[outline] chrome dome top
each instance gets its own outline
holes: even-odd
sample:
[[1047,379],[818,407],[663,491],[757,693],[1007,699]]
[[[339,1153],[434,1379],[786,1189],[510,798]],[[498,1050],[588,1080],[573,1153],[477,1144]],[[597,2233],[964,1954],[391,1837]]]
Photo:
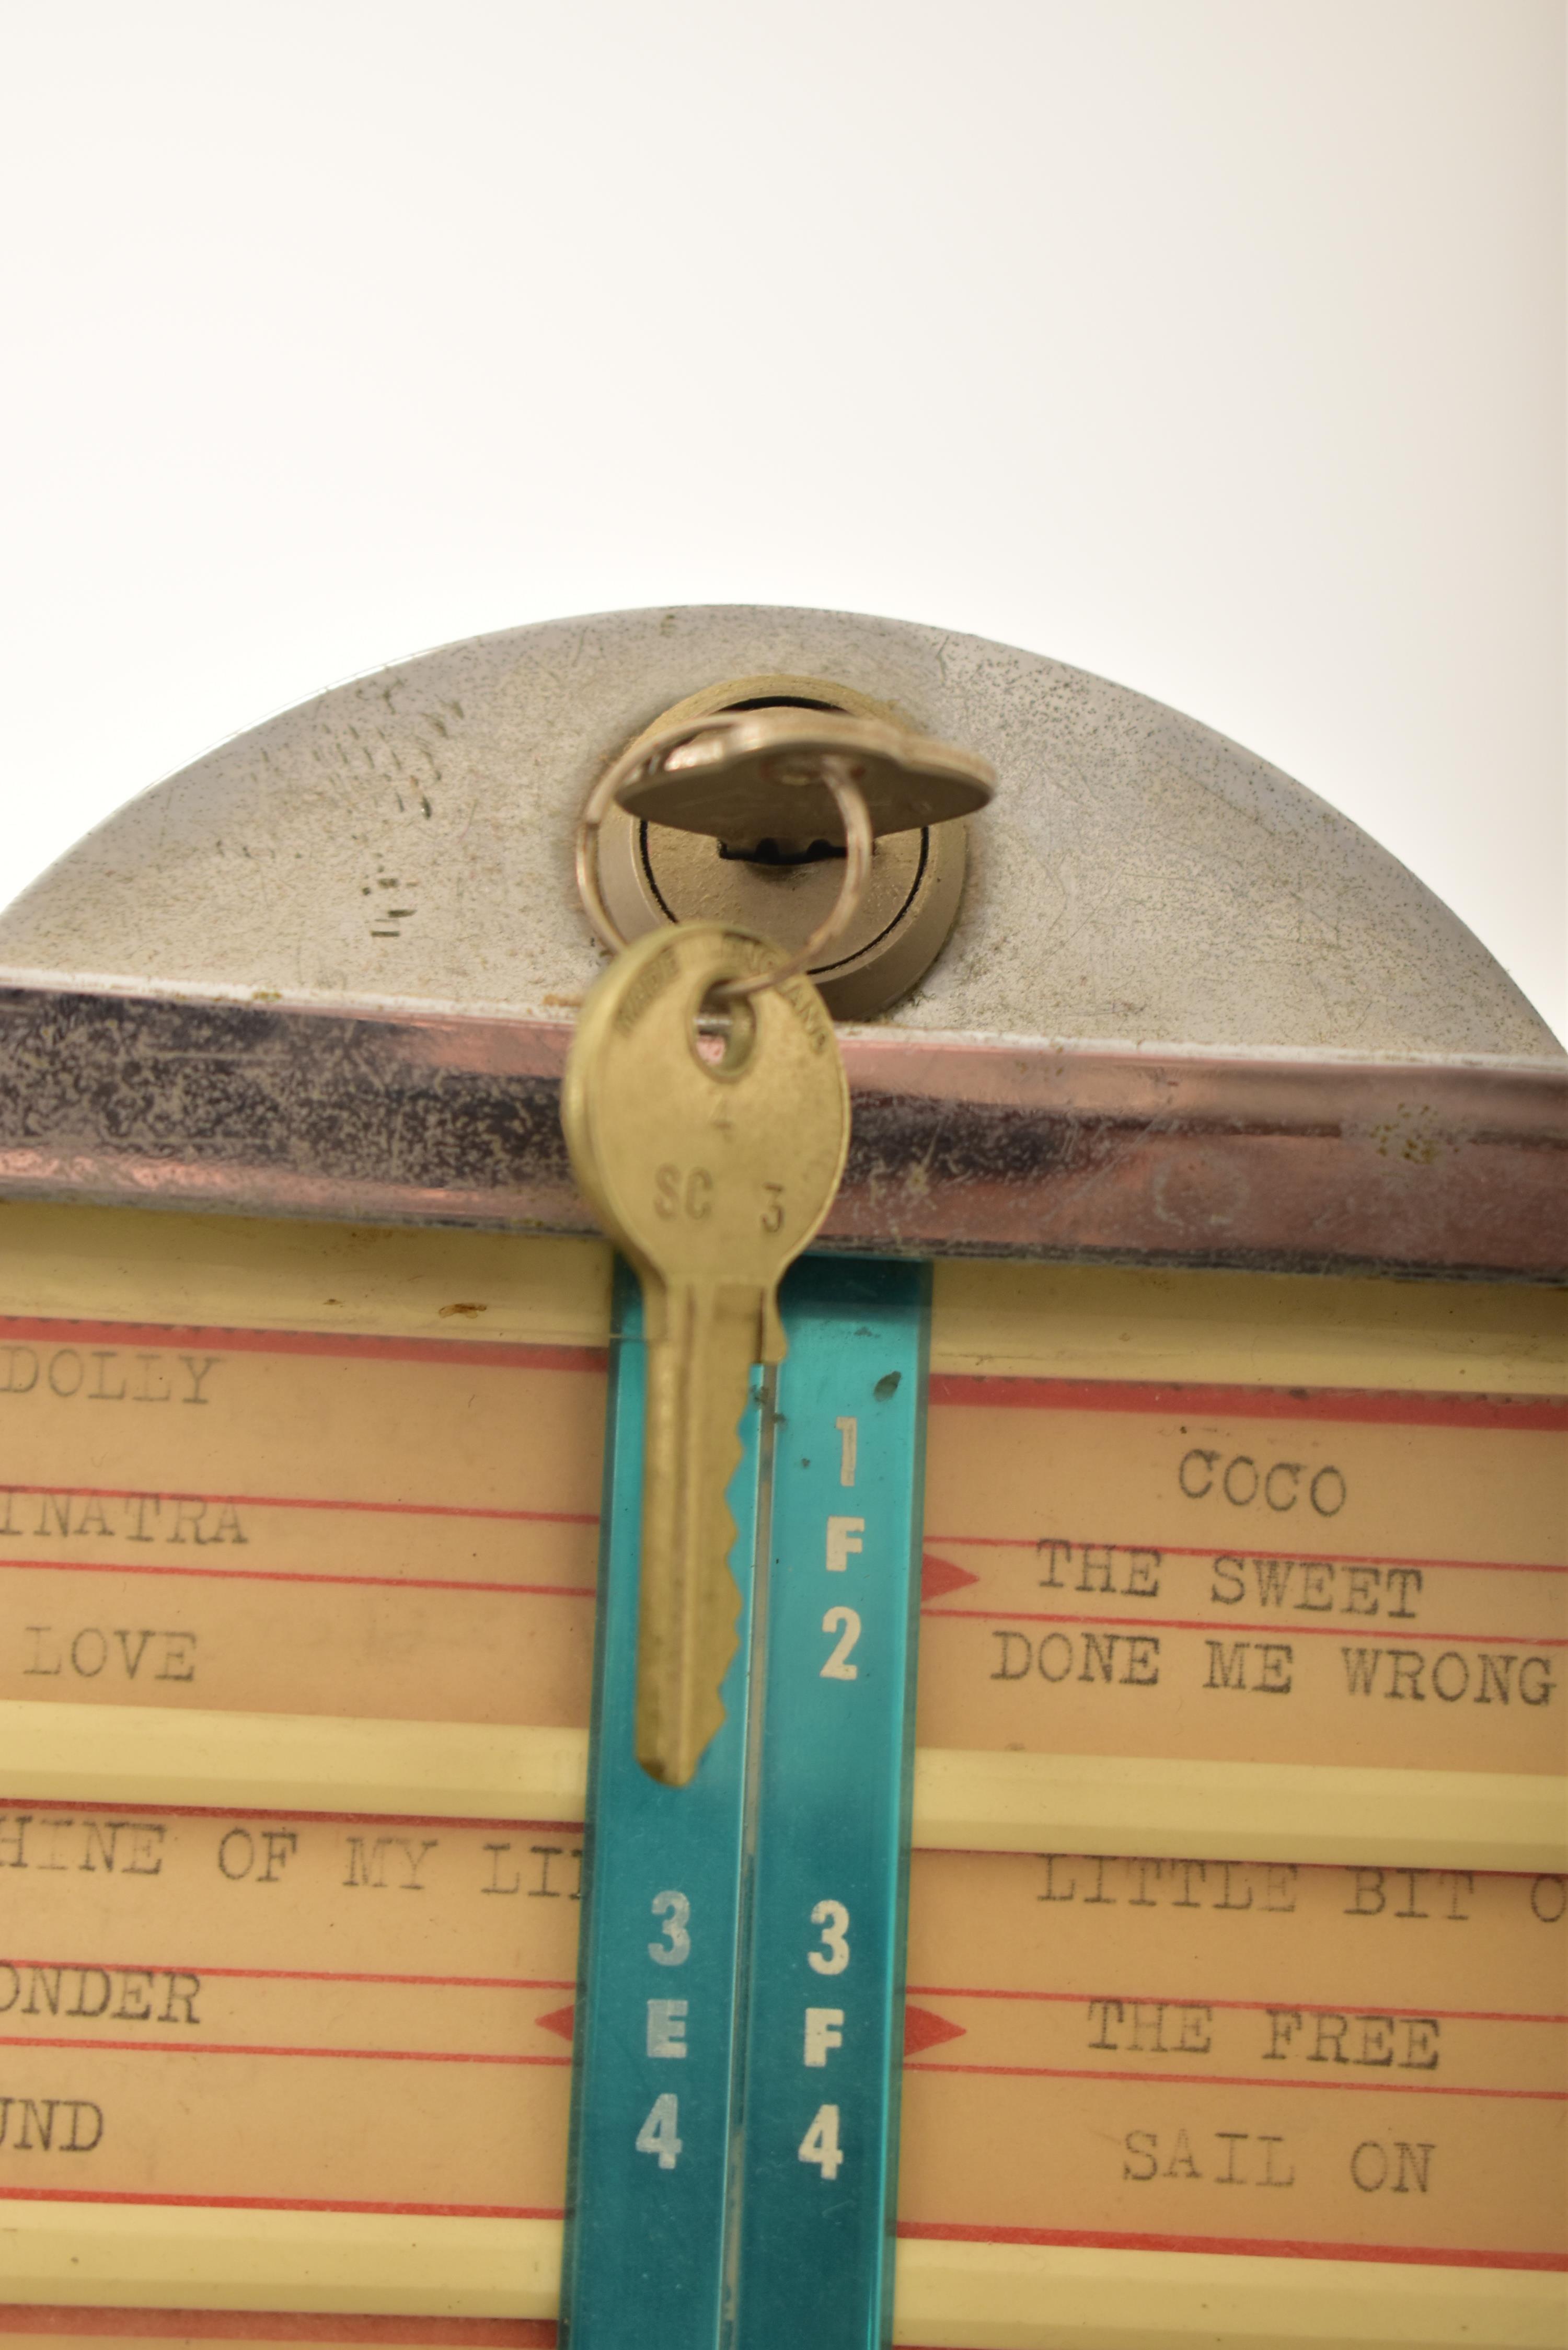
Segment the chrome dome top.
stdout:
[[1313,793],[1204,725],[1117,685],[1020,650],[911,623],[804,609],[695,606],[556,621],[459,642],[338,687],[241,735],[128,805],[67,854],[0,918],[5,976],[173,993],[416,1004],[567,1020],[602,963],[572,882],[572,824],[590,783],[607,759],[662,709],[723,678],[784,672],[832,680],[887,704],[915,727],[984,754],[1000,771],[996,803],[972,824],[971,872],[954,934],[923,981],[875,1027],[1012,1037],[1562,1057],[1552,1034],[1481,943],[1405,867]]

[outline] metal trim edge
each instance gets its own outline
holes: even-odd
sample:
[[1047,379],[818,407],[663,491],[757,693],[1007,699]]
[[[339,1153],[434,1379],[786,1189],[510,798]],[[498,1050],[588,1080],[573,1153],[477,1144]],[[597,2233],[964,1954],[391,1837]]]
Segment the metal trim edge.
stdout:
[[[852,1251],[1556,1282],[1568,1280],[1568,1063],[1116,1045],[849,1030],[841,1035],[856,1117],[846,1181],[818,1245]],[[0,985],[0,1196],[382,1223],[441,1223],[567,1234],[596,1229],[571,1180],[558,1120],[559,1086],[572,1024],[400,1005],[251,1002],[30,983]]]

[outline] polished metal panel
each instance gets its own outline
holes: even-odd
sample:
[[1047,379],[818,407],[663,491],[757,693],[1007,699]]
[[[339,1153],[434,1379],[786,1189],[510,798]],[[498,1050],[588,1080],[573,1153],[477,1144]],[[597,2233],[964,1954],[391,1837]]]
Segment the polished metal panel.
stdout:
[[[818,1245],[921,1254],[975,1253],[1323,1271],[1351,1268],[1553,1279],[1568,1275],[1568,1084],[1561,1063],[1497,1057],[1367,1056],[960,1040],[882,1029],[842,1034],[854,1119],[846,1176]],[[0,990],[0,1193],[371,1222],[431,1222],[566,1232],[594,1229],[566,1161],[557,1102],[572,1024],[415,1012],[387,1006],[342,1010],[37,987]]]

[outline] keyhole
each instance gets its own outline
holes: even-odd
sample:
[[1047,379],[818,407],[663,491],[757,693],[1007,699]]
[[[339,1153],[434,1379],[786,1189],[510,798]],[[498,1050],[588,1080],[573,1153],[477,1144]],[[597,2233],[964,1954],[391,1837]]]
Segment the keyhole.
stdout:
[[755,1042],[756,1015],[750,997],[724,999],[716,983],[703,996],[694,1014],[691,1035],[691,1047],[700,1064],[712,1076],[728,1078],[739,1076],[749,1061]]

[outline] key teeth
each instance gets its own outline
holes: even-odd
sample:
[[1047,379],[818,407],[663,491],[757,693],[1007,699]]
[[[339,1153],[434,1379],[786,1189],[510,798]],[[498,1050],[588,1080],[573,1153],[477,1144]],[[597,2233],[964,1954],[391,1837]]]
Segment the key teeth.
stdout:
[[[740,1624],[743,1607],[742,1593],[729,1562],[741,1531],[726,1499],[720,1499],[713,1525],[723,1578],[733,1602],[727,1620],[715,1620],[707,1655],[695,1660],[691,1684],[692,1700],[687,1720],[670,1722],[657,1720],[645,1723],[643,1708],[639,1703],[637,1721],[637,1758],[641,1768],[659,1784],[681,1788],[691,1783],[706,1752],[729,1717],[720,1691],[741,1646]],[[744,1451],[737,1431],[731,1458],[724,1463],[721,1493],[724,1494]]]
[[[739,1627],[742,1606],[742,1592],[729,1563],[741,1531],[726,1499],[721,1498],[713,1519],[722,1574],[732,1602],[727,1620],[716,1615],[712,1620],[711,1648],[696,1669],[691,1721],[682,1726],[685,1732],[680,1762],[684,1773],[669,1783],[686,1785],[695,1774],[701,1759],[728,1718],[722,1693],[722,1686],[740,1647]],[[731,1459],[726,1462],[720,1492],[722,1497],[744,1451],[737,1433]]]
[[741,1647],[744,1586],[731,1565],[741,1534],[727,1494],[746,1451],[742,1435],[762,1316],[755,1295],[731,1292],[677,1299],[649,1352],[645,1452],[641,1610],[639,1619],[636,1752],[640,1766],[660,1785],[688,1786],[728,1716],[721,1691]]
[[787,1355],[787,1342],[780,1310],[775,1294],[766,1299],[762,1308],[757,1360],[769,1367],[782,1364]]
[[714,1641],[710,1662],[705,1659],[699,1673],[701,1694],[687,1720],[673,1727],[671,1734],[662,1736],[655,1724],[645,1742],[639,1740],[638,1758],[642,1768],[659,1783],[680,1788],[691,1783],[703,1757],[729,1716],[719,1691],[739,1648],[740,1595],[732,1575],[728,1576],[736,1600],[735,1616],[724,1642]]

